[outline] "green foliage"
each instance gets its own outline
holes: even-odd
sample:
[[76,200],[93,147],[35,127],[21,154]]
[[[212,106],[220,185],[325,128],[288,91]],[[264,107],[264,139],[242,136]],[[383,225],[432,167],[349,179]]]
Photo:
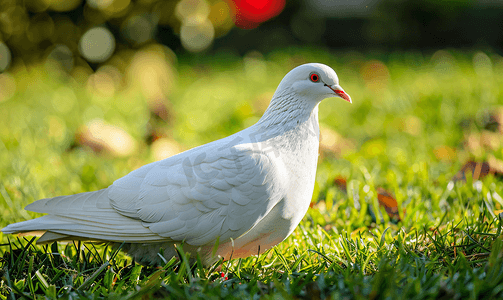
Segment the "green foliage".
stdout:
[[[503,103],[503,59],[496,55],[487,56],[490,64],[481,66],[475,58],[477,54],[441,51],[427,57],[419,53],[395,53],[385,56],[379,54],[335,53],[291,49],[274,53],[250,66],[236,59],[228,65],[219,60],[180,61],[177,87],[169,97],[174,111],[169,130],[169,136],[188,148],[226,136],[256,121],[262,113],[260,104],[263,98],[272,93],[284,74],[301,61],[317,61],[331,65],[338,73],[342,86],[353,98],[353,106],[334,98],[320,104],[320,122],[355,144],[348,151],[324,150],[320,159],[312,208],[292,235],[276,247],[258,256],[218,263],[205,269],[198,258],[192,259],[180,249],[181,260],[172,259],[161,268],[139,266],[120,252],[103,245],[77,243],[36,246],[35,240],[1,235],[3,244],[0,248],[0,299],[29,298],[135,299],[144,298],[241,298],[245,299],[310,298],[401,299],[405,298],[494,299],[503,297],[503,244],[499,214],[503,208],[503,182],[494,176],[454,183],[450,180],[468,158],[503,157],[502,147],[474,154],[465,147],[465,135],[484,130],[484,115]],[[39,198],[75,193],[103,188],[135,168],[153,160],[152,149],[144,141],[149,121],[148,107],[139,92],[122,90],[110,97],[100,97],[70,78],[47,75],[41,66],[29,72],[18,71],[10,75],[16,80],[16,94],[0,105],[0,227],[40,215],[22,210],[24,206]],[[122,127],[139,142],[139,150],[129,158],[118,158],[71,146],[79,125],[97,117]],[[396,195],[401,221],[395,224],[378,204],[376,189],[379,185]],[[339,174],[347,178],[347,189],[343,192],[332,183]],[[437,155],[439,146],[453,149],[450,156]]]

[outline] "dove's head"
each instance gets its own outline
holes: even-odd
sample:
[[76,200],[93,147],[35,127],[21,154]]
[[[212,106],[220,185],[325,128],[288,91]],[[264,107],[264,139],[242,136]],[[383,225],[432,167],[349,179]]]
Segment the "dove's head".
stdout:
[[292,90],[299,95],[306,96],[318,102],[329,97],[339,97],[351,103],[351,97],[340,87],[337,75],[333,69],[323,64],[315,63],[309,63],[297,67],[292,70],[284,77],[279,86],[276,93],[280,93],[285,90]]

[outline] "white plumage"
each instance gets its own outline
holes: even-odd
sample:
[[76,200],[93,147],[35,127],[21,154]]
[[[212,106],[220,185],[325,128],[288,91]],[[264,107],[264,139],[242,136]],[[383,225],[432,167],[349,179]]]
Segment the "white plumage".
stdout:
[[[321,64],[305,64],[294,69],[286,75],[279,85],[263,117],[254,125],[228,137],[197,147],[174,156],[144,166],[115,181],[110,187],[98,191],[38,200],[27,206],[27,210],[48,214],[39,218],[9,225],[1,230],[5,233],[15,233],[46,232],[37,242],[44,243],[61,240],[109,241],[115,243],[126,243],[123,249],[141,263],[150,264],[160,264],[159,249],[163,248],[165,257],[169,260],[175,253],[173,245],[184,241],[184,250],[192,253],[199,252],[206,265],[214,262],[219,256],[225,259],[250,256],[266,250],[284,240],[296,227],[307,211],[313,192],[319,144],[318,105],[324,98],[338,96],[350,102],[350,98],[339,85],[336,73],[328,66]],[[218,240],[218,249],[213,256],[212,251]]]

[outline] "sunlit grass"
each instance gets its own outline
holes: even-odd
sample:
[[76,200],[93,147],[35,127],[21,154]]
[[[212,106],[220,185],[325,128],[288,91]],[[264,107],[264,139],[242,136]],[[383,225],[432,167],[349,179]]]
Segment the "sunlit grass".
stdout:
[[[150,113],[148,93],[128,79],[111,80],[97,89],[84,78],[49,72],[43,65],[26,71],[19,69],[8,75],[15,80],[15,94],[0,104],[0,226],[39,216],[23,210],[24,206],[40,198],[88,191],[106,187],[116,179],[157,157],[148,139],[155,128],[163,137],[186,149],[224,137],[252,124],[260,117],[277,85],[286,72],[302,62],[321,62],[332,66],[339,75],[341,85],[353,98],[352,105],[335,98],[325,100],[320,106],[320,123],[348,141],[346,150],[322,149],[312,207],[295,232],[281,244],[260,256],[220,263],[210,268],[188,264],[192,260],[171,261],[161,269],[132,264],[131,259],[106,247],[81,244],[34,246],[34,240],[2,235],[2,243],[12,242],[0,248],[0,299],[11,299],[7,291],[14,290],[15,297],[105,297],[112,298],[169,297],[176,298],[235,297],[376,298],[498,298],[503,294],[503,246],[499,213],[503,211],[503,185],[501,179],[491,175],[479,180],[452,183],[451,179],[468,159],[484,160],[489,156],[503,158],[502,143],[493,147],[480,146],[475,152],[467,146],[466,135],[483,132],[488,113],[503,103],[503,58],[493,54],[446,51],[424,54],[418,52],[383,54],[339,53],[290,49],[263,56],[252,53],[242,60],[222,55],[212,59],[180,59],[168,93],[163,96],[168,108],[168,117],[163,120]],[[139,146],[131,156],[119,157],[104,152],[98,154],[77,145],[75,136],[83,125],[95,119],[101,119],[128,132]],[[393,223],[378,203],[376,189],[380,186],[391,192],[397,200],[401,221]],[[338,175],[347,179],[347,191],[342,191],[332,183]]]

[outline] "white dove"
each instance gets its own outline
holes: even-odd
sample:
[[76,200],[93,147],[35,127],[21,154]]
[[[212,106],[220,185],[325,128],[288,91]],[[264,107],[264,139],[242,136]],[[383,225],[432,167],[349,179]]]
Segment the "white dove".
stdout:
[[334,70],[323,64],[311,63],[296,67],[285,76],[279,85],[265,113],[256,124],[230,136],[186,151],[165,159],[144,166],[115,181],[110,187],[101,190],[73,195],[42,199],[27,206],[26,210],[48,214],[39,218],[9,225],[1,230],[5,233],[33,234],[45,232],[38,240],[38,244],[67,240],[111,242],[117,245],[124,244],[122,249],[141,264],[159,264],[176,255],[175,244],[183,244],[184,251],[200,256],[207,266],[220,258],[227,259],[245,257],[258,254],[278,244],[289,236],[307,212],[312,196],[315,180],[319,143],[318,105],[325,98],[337,96],[351,103],[351,98],[339,85],[338,78]]

